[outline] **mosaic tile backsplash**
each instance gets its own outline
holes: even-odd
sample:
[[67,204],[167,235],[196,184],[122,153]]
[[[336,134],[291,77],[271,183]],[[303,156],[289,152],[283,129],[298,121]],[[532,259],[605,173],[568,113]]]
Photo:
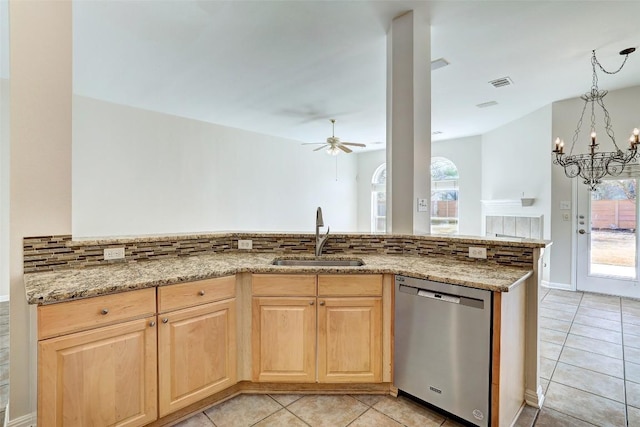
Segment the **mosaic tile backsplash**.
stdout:
[[[59,269],[82,268],[120,262],[140,262],[157,259],[192,256],[215,252],[237,252],[237,239],[252,239],[253,250],[242,252],[271,252],[279,254],[314,254],[315,236],[308,234],[227,233],[215,234],[164,236],[91,240],[73,240],[71,235],[28,237],[23,240],[24,254],[24,272],[50,271]],[[545,247],[545,242],[539,241],[518,242],[492,239],[437,236],[342,234],[331,234],[322,254],[407,254],[425,256],[445,256],[468,261],[468,246],[482,246],[487,248],[487,259],[478,262],[526,268],[532,267],[534,248]],[[104,248],[125,247],[125,259],[105,261],[103,257]]]

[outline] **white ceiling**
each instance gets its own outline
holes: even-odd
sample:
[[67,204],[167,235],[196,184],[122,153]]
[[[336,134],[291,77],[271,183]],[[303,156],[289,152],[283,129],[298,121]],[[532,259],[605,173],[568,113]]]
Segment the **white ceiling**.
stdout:
[[[640,12],[640,1],[339,1],[148,1],[74,1],[74,92],[80,95],[307,142],[323,141],[330,134],[329,118],[337,118],[336,135],[348,141],[369,143],[371,148],[382,148],[385,140],[386,100],[386,32],[393,17],[411,8],[426,8],[431,18],[431,59],[446,58],[451,64],[432,73],[432,130],[444,132],[433,140],[482,134],[555,101],[578,96],[591,88],[591,49],[596,49],[600,61],[607,69],[617,69],[622,59],[617,52],[628,47],[640,47],[640,30],[636,22]],[[619,75],[600,77],[600,88],[611,90],[640,84],[640,52],[635,52]],[[488,81],[509,75],[515,85],[496,89]],[[497,100],[498,105],[480,110],[476,104]]]

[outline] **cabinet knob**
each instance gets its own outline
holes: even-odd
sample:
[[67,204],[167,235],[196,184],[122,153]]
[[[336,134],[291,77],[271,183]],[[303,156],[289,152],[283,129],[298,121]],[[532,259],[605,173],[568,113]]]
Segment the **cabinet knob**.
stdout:
[[320,301],[319,305],[320,304],[322,306],[326,305],[325,304],[325,301]]
[[149,324],[150,327],[154,327],[156,324],[156,322],[155,321],[151,321]]
[[165,317],[165,318],[162,319],[162,322],[166,324],[167,323],[169,319]]
[[200,296],[204,296],[205,295],[205,291],[204,290],[200,290],[199,293]]
[[314,305],[314,301],[310,301],[309,304],[310,305]]
[[106,308],[104,308],[101,310],[101,314],[104,315],[108,314],[109,312],[110,311]]

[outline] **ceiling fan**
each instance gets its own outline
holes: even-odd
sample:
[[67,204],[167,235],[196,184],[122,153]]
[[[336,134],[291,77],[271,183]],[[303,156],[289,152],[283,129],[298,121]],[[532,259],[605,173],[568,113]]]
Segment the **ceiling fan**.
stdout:
[[346,146],[366,147],[366,145],[361,143],[341,142],[339,138],[335,136],[334,132],[336,119],[329,119],[332,124],[332,136],[327,138],[326,142],[318,143],[306,143],[302,145],[322,145],[312,151],[318,151],[322,150],[326,148],[326,152],[331,155],[336,155],[343,151],[346,153],[350,153],[354,150],[352,150]]

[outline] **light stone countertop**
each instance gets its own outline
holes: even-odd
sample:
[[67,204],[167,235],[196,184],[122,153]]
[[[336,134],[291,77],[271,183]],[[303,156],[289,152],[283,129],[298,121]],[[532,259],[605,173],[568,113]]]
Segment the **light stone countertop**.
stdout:
[[103,266],[25,274],[24,279],[27,302],[31,304],[48,304],[132,290],[231,275],[244,272],[261,273],[354,274],[397,274],[494,291],[505,292],[521,283],[532,274],[532,270],[490,264],[480,261],[462,261],[439,257],[423,257],[408,255],[337,255],[323,256],[322,259],[361,259],[366,264],[357,267],[295,266],[277,266],[270,264],[274,259],[298,258],[302,256],[281,255],[274,253],[222,253],[140,262],[119,263]]

